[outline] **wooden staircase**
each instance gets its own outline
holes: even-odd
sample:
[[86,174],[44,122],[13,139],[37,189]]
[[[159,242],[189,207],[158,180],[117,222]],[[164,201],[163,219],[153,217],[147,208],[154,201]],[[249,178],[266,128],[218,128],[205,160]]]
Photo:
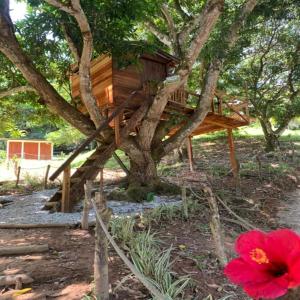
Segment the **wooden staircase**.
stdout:
[[[71,211],[74,206],[77,202],[81,200],[84,190],[84,185],[87,180],[94,180],[99,173],[100,169],[103,168],[103,163],[111,156],[111,152],[114,151],[116,147],[114,143],[113,144],[98,147],[93,153],[72,175],[70,178],[70,185],[69,198],[70,196],[68,207],[65,208],[66,212]],[[63,202],[62,204],[63,187],[52,196],[47,204],[46,203],[45,209],[51,209],[54,211],[60,211],[62,208]]]

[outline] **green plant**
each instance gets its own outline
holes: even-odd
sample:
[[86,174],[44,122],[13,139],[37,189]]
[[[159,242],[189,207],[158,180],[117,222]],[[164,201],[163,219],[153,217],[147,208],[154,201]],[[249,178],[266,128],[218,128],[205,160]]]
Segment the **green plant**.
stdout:
[[135,220],[131,217],[115,217],[117,218],[112,218],[109,225],[110,227],[111,234],[112,234],[114,238],[122,242],[123,246],[125,245],[128,246],[131,242],[134,237],[134,234],[133,229],[135,224]]
[[6,158],[6,151],[4,150],[0,150],[0,163],[4,161]]
[[29,174],[31,173],[25,172],[24,177],[23,175],[25,185],[33,188],[37,188],[41,186],[43,183],[43,179],[40,178],[40,177],[33,175]]
[[173,262],[171,260],[171,256],[172,246],[170,248],[162,252],[158,253],[154,262],[154,273],[151,281],[166,297],[166,299],[177,299],[183,293],[184,289],[190,282],[190,277],[186,276],[182,276],[175,280],[174,274],[171,270]]
[[[176,279],[171,269],[172,268],[171,253],[172,247],[162,252],[160,249],[160,242],[155,233],[151,232],[149,227],[147,231],[135,232],[134,233],[135,219],[131,217],[127,217],[123,218],[115,218],[110,221],[110,230],[115,239],[121,242],[124,249],[127,250],[130,255],[132,261],[136,268],[147,277],[149,281],[153,283],[166,297],[166,299],[178,299],[178,296],[182,294],[184,289],[190,281],[190,277],[184,276]],[[164,208],[161,212],[167,212],[167,215],[174,215]],[[180,207],[176,207],[176,213],[180,212]],[[160,211],[159,209],[155,209],[155,211]],[[89,298],[83,299],[88,300]]]
[[158,241],[155,239],[155,235],[150,233],[150,230],[147,232],[138,233],[131,242],[130,247],[130,252],[131,258],[133,262],[137,269],[147,277],[154,278],[155,270],[155,261],[157,260],[157,256],[159,251],[158,245]]

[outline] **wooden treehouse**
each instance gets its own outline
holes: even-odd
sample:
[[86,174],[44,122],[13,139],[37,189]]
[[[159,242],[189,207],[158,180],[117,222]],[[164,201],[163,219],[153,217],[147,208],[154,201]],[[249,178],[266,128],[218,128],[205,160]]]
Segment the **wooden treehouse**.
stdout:
[[[117,146],[119,142],[120,131],[129,121],[133,113],[146,101],[151,101],[155,96],[158,84],[164,81],[171,73],[178,62],[176,58],[162,51],[158,51],[154,54],[144,54],[139,58],[137,63],[131,64],[125,67],[119,67],[118,62],[108,55],[104,55],[92,61],[91,74],[93,93],[101,113],[107,117],[107,125],[114,129]],[[211,109],[202,123],[191,135],[187,140],[190,167],[193,171],[192,147],[191,140],[193,136],[227,129],[231,163],[233,172],[237,169],[237,164],[235,159],[232,129],[244,126],[249,124],[248,106],[247,102],[234,97],[228,98],[223,92],[217,92],[212,100]],[[100,166],[96,167],[97,159],[105,154],[106,146],[99,147],[75,173],[70,178],[70,163],[84,148],[84,146],[91,142],[105,126],[99,128],[94,136],[87,139],[71,156],[49,179],[54,180],[60,173],[64,171],[64,180],[62,190],[58,191],[50,200],[46,207],[60,209],[65,212],[70,211],[75,203],[82,197],[84,183],[95,178],[99,172]],[[194,112],[193,103],[196,103],[200,96],[181,87],[171,95],[160,120],[165,121],[174,116],[182,119],[168,132],[169,136],[176,132]],[[74,73],[71,77],[72,96],[79,110],[87,112],[80,99],[79,75]],[[130,134],[136,134],[139,128],[135,128]]]

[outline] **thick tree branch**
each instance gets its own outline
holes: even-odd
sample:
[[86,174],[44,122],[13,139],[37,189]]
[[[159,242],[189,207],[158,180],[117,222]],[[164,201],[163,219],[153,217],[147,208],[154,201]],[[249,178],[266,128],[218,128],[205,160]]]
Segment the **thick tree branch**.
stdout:
[[[219,0],[214,1],[208,0],[210,1],[207,1],[206,5],[199,14],[193,17],[182,29],[178,36],[178,40],[180,45],[183,47],[186,42],[187,42],[188,38],[192,31],[196,29],[201,30],[201,28],[204,24],[203,19],[209,9],[215,6],[215,5],[222,6],[224,5],[224,1],[217,1]],[[197,33],[196,36],[198,35]]]
[[[224,54],[217,56],[210,65],[206,78],[204,86],[198,106],[192,117],[190,122],[185,125],[179,130],[170,138],[164,142],[164,146],[163,153],[168,153],[178,147],[186,137],[190,135],[203,121],[207,114],[210,108],[211,102],[214,95],[217,83],[222,66],[225,58]],[[239,14],[237,19],[231,26],[227,32],[227,35],[225,36],[224,45],[226,46],[227,52],[231,49],[237,40],[239,31],[246,19],[252,11],[257,4],[257,0],[247,0],[242,7]]]
[[37,93],[35,89],[33,87],[26,85],[24,86],[20,86],[16,87],[0,92],[0,99],[5,97],[20,93],[30,92],[34,92]]
[[73,7],[71,6],[69,6],[65,4],[58,0],[45,0],[47,3],[71,15],[72,15],[73,11]]
[[199,27],[196,31],[193,38],[190,46],[187,52],[185,61],[187,69],[190,71],[201,51],[204,45],[208,39],[221,13],[222,7],[223,9],[224,0],[209,0],[201,13],[201,19],[199,23]]
[[48,3],[66,12],[75,18],[77,22],[81,32],[83,40],[83,47],[79,67],[80,87],[81,97],[88,111],[91,118],[96,126],[99,127],[102,119],[100,112],[95,99],[92,92],[92,88],[90,74],[91,61],[92,57],[93,45],[93,38],[89,24],[86,16],[82,8],[79,0],[71,0],[71,6],[67,6],[56,0],[44,0]]
[[66,26],[65,23],[62,22],[61,24],[61,28],[66,41],[72,54],[74,59],[77,64],[79,64],[80,60],[80,53],[75,43],[70,35]]
[[188,54],[186,58],[177,70],[178,81],[171,84],[165,83],[159,88],[156,96],[144,120],[140,129],[139,140],[140,144],[143,145],[146,149],[150,149],[152,140],[161,116],[168,101],[170,94],[185,84],[192,69],[192,67],[200,53],[205,43],[208,39],[221,13],[222,6],[224,0],[209,0],[203,11],[203,17],[201,23],[201,29],[196,32],[196,35]]
[[8,10],[0,6],[0,50],[20,71],[29,84],[33,87],[45,102],[51,111],[63,118],[73,126],[78,129],[84,134],[89,135],[95,130],[92,122],[62,98],[58,93],[39,71],[34,67],[31,61],[22,50],[13,32],[12,23],[8,14]]
[[154,23],[150,21],[146,21],[145,23],[145,27],[155,36],[156,36],[158,40],[167,46],[171,48],[172,46],[171,40],[168,35],[165,34],[161,32],[158,28]]

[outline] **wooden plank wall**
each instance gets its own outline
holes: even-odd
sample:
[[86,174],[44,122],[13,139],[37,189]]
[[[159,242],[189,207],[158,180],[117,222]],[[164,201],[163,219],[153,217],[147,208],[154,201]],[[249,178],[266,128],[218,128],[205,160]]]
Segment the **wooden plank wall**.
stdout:
[[[107,55],[103,55],[98,58],[92,61],[91,73],[93,93],[97,100],[99,107],[104,107],[111,106],[113,102],[113,98],[112,65],[112,58]],[[79,77],[78,73],[71,76],[72,95],[74,98],[80,96]]]
[[[124,69],[118,69],[114,63],[113,73],[114,100],[116,104],[120,103],[120,102],[129,97],[130,93],[135,90],[141,90],[144,84],[150,81],[159,83],[165,79],[167,75],[167,68],[166,63],[156,60],[150,56],[140,58],[140,63],[136,65],[131,65]],[[138,97],[134,97],[130,103],[129,102],[129,107],[135,108],[139,106],[141,101],[145,101],[149,95],[145,95],[145,97],[140,93]]]

